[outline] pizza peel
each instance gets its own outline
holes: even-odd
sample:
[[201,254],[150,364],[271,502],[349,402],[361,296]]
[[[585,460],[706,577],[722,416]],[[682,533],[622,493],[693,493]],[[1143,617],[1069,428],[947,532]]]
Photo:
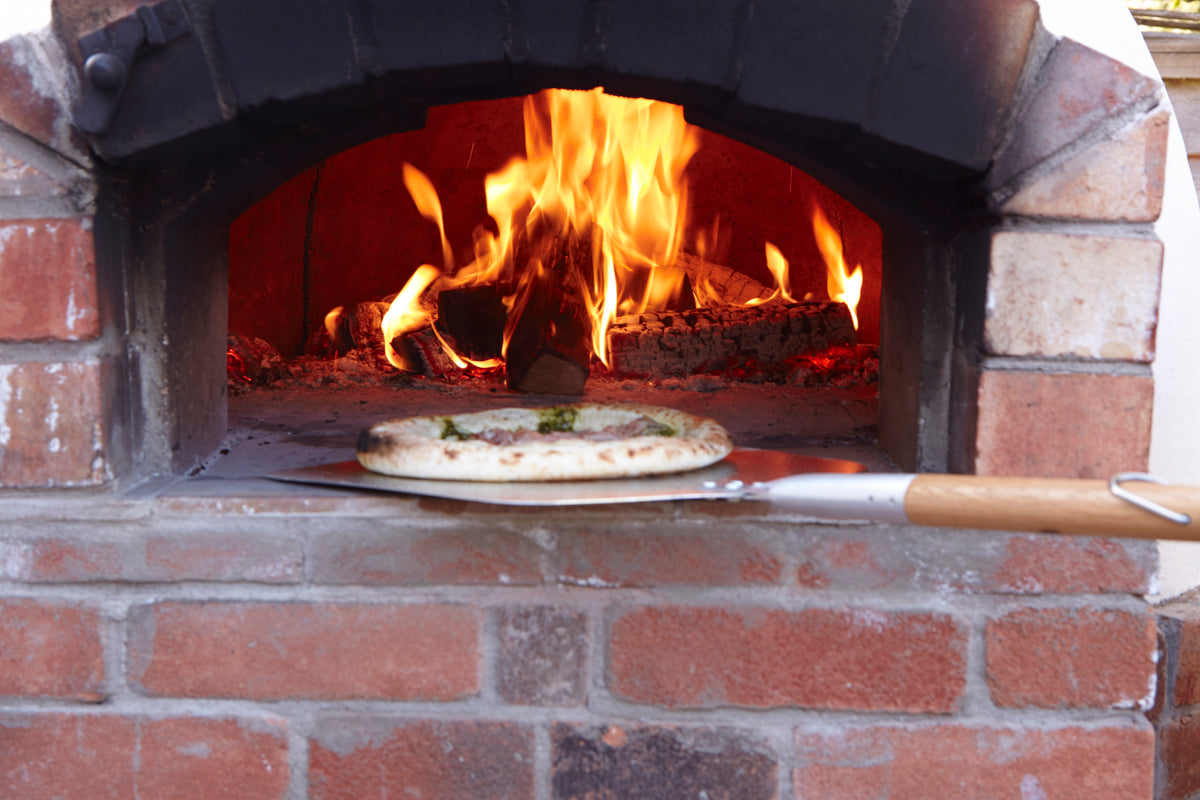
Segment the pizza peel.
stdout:
[[[282,471],[266,476],[281,481],[390,492],[510,506],[541,507],[576,506],[705,499],[765,501],[783,509],[819,519],[869,521],[930,526],[1200,541],[1200,487],[1165,485],[1142,473],[1124,473],[1108,480],[1016,478],[929,474],[868,473],[856,462],[749,448],[736,448],[726,459],[708,467],[687,472],[631,478],[575,481],[498,483],[400,478],[369,472],[355,460]],[[1136,494],[1126,484],[1138,482]]]

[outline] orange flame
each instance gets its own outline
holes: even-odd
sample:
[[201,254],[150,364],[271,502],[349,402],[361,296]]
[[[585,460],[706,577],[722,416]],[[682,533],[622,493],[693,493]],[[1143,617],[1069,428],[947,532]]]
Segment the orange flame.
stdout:
[[428,177],[417,168],[405,162],[402,166],[403,181],[420,214],[437,225],[440,233],[443,252],[444,267],[447,272],[453,270],[453,254],[446,235],[441,205],[436,191]]
[[776,280],[776,287],[773,293],[765,299],[756,299],[748,301],[747,306],[754,306],[777,301],[781,298],[785,302],[795,302],[790,292],[789,263],[777,246],[768,241],[765,245],[765,255],[768,269]]
[[338,326],[344,314],[344,306],[339,305],[328,312],[324,318],[324,326],[331,340],[336,340],[338,333]]
[[856,310],[860,300],[863,281],[862,265],[857,265],[852,274],[848,270],[844,258],[841,238],[831,225],[819,206],[814,205],[812,222],[817,245],[826,264],[827,270],[827,290],[831,301],[845,303],[850,311],[855,331],[859,326]]
[[[656,101],[612,96],[598,88],[590,91],[548,90],[524,99],[525,153],[484,179],[485,201],[496,230],[476,229],[473,260],[455,273],[439,198],[427,175],[409,164],[403,166],[403,181],[420,213],[439,227],[446,275],[427,264],[418,269],[396,298],[383,321],[388,360],[401,369],[409,368],[390,343],[397,335],[432,324],[418,298],[437,279],[442,290],[487,283],[514,286],[513,293],[504,298],[508,316],[501,352],[502,358],[536,282],[550,280],[578,289],[591,323],[593,353],[602,363],[609,364],[607,329],[618,315],[663,310],[679,298],[688,273],[676,264],[687,227],[688,187],[684,169],[699,146],[699,131],[685,122],[681,107]],[[775,245],[766,243],[766,262],[777,283],[773,294],[748,305],[779,300],[791,302],[787,260]],[[700,305],[729,303],[704,277],[693,280],[692,292]],[[500,362],[472,362],[455,351],[433,325],[447,355],[457,364],[490,367]],[[716,220],[698,244],[703,251],[717,244],[721,221]],[[851,293],[839,283],[839,299]]]
[[405,333],[421,329],[428,325],[428,317],[419,304],[420,296],[439,275],[439,269],[425,263],[416,270],[390,305],[382,320],[382,326],[386,357],[391,364],[404,371],[412,371],[415,367],[393,348],[392,341],[397,337]]
[[[589,91],[549,90],[526,99],[524,107],[526,153],[485,179],[485,200],[498,232],[477,229],[474,260],[445,281],[446,288],[509,280],[520,288],[524,273],[539,263],[546,241],[574,242],[591,252],[584,263],[575,265],[593,327],[593,351],[606,363],[606,330],[617,314],[660,309],[681,291],[684,271],[670,268],[680,249],[687,223],[687,184],[683,171],[698,146],[698,132],[684,121],[681,107],[654,101],[610,96],[597,89]],[[422,215],[438,224],[448,272],[453,264],[436,192],[425,175],[406,163],[403,180]],[[510,321],[505,337],[505,349],[521,304],[515,296],[508,298]]]

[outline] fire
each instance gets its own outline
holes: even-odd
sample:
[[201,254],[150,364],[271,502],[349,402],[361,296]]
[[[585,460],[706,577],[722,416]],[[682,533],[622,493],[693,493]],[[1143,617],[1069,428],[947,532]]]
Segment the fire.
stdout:
[[393,340],[404,333],[425,327],[428,323],[428,317],[419,304],[420,296],[441,273],[431,265],[425,264],[417,269],[390,305],[382,321],[386,357],[391,364],[402,370],[411,371],[412,365],[400,354],[395,351],[392,344]]
[[775,301],[781,298],[785,302],[792,303],[794,299],[790,292],[789,263],[777,246],[768,241],[765,245],[765,255],[768,269],[776,280],[776,290],[768,297],[761,300],[752,300],[748,305],[759,305]]
[[[590,91],[549,90],[526,98],[524,105],[525,153],[485,178],[483,195],[496,229],[476,228],[473,259],[456,272],[438,195],[430,179],[410,164],[403,164],[403,182],[421,215],[438,226],[443,254],[443,270],[427,264],[420,267],[397,295],[383,320],[387,357],[400,370],[411,367],[392,347],[393,338],[429,326],[455,364],[487,368],[501,365],[519,319],[539,286],[552,286],[577,293],[590,328],[591,352],[602,363],[609,364],[607,330],[617,316],[675,308],[688,283],[686,270],[676,265],[688,228],[688,182],[684,171],[699,145],[699,131],[685,122],[681,107],[656,101],[610,96],[598,88]],[[433,284],[441,291],[483,284],[504,286],[507,316],[500,359],[473,361],[456,352],[419,300]],[[818,209],[813,224],[829,269],[829,296],[849,304],[854,315],[862,269],[846,278],[840,242]],[[773,295],[750,303],[791,302],[787,260],[774,244],[766,243],[766,262],[777,283]],[[704,278],[690,283],[697,306],[728,302]],[[718,238],[719,220],[713,220],[712,230],[699,232],[695,246],[702,251]]]
[[[651,100],[616,97],[597,89],[589,91],[551,90],[526,98],[524,109],[526,153],[485,179],[485,199],[498,233],[477,229],[473,261],[445,280],[446,288],[501,282],[519,287],[506,301],[512,323],[524,304],[519,288],[530,283],[525,273],[555,268],[555,243],[584,246],[588,263],[570,265],[579,271],[584,303],[592,322],[592,350],[606,363],[606,330],[616,315],[660,309],[680,294],[684,273],[673,266],[687,227],[687,182],[683,171],[698,145],[698,132],[684,121],[681,107]],[[421,214],[438,225],[447,273],[454,267],[437,193],[426,176],[410,164],[404,164],[404,183]],[[385,329],[385,337],[411,330],[418,314],[416,299],[435,277],[426,272],[412,277],[393,304],[405,304],[387,315],[398,321]],[[388,345],[389,359],[395,364],[401,360]],[[443,340],[450,357],[461,359]],[[511,323],[505,335],[505,349],[512,332]]]
[[857,265],[852,274],[848,271],[844,257],[841,238],[831,225],[819,206],[814,206],[812,222],[816,241],[827,268],[827,290],[831,301],[844,303],[849,309],[855,331],[859,326],[856,310],[860,299],[863,281],[862,265]]

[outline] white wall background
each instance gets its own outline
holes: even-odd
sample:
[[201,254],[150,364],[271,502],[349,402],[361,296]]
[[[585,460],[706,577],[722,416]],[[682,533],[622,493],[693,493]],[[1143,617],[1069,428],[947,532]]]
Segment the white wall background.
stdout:
[[[1169,142],[1164,210],[1155,228],[1165,245],[1156,357],[1153,367],[1155,382],[1155,401],[1150,462],[1151,472],[1176,482],[1200,484],[1200,323],[1200,207],[1188,162],[1182,133],[1173,118]],[[1122,0],[1040,0],[1045,27],[1057,35],[1067,36],[1121,61],[1146,74],[1158,75],[1146,44]],[[1161,542],[1160,586],[1154,600],[1167,599],[1200,585],[1200,543]]]

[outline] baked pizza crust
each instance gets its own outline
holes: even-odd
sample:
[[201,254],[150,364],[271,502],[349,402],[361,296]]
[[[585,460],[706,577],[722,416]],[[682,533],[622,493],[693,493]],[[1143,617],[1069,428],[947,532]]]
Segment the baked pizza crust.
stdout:
[[[548,408],[508,408],[464,414],[412,417],[378,423],[363,431],[357,445],[358,460],[366,469],[388,475],[412,478],[498,482],[545,481],[632,477],[698,469],[723,459],[733,448],[728,432],[715,421],[670,408],[635,404],[582,403]],[[651,432],[601,442],[587,436],[604,436],[622,428],[651,428]],[[515,441],[497,444],[477,436]]]

